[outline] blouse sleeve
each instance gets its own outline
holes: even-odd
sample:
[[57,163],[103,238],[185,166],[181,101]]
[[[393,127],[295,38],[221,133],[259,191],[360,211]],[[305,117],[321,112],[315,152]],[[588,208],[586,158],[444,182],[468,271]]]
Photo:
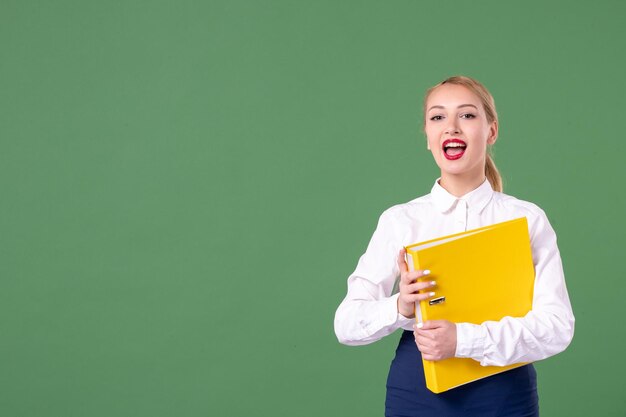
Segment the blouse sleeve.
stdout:
[[575,321],[566,287],[560,254],[557,245],[556,235],[545,214],[541,209],[537,208],[538,214],[531,219],[529,215],[532,253],[535,270],[535,278],[532,308],[524,317],[506,317],[498,321],[488,321],[478,325],[467,323],[457,323],[457,344],[456,357],[467,357],[478,361],[484,366],[492,365],[503,366],[515,363],[537,361],[561,352],[569,345],[573,337]]
[[336,335],[340,343],[348,345],[362,345],[372,343],[393,332],[407,323],[412,323],[413,319],[407,318],[398,313],[397,308],[398,294],[392,295],[393,288],[399,273],[396,261],[398,253],[402,246],[394,238],[393,222],[389,210],[381,215],[376,229],[370,241],[366,251],[361,257],[354,272],[348,278],[348,290],[346,296],[336,311],[334,325]]

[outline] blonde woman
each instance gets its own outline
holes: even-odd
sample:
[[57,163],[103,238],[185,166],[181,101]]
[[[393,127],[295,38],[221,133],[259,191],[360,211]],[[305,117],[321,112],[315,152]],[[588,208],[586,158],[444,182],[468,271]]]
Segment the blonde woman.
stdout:
[[[535,369],[531,363],[436,395],[425,387],[422,359],[437,361],[452,357],[471,358],[485,365],[502,366],[522,362],[534,362],[559,353],[569,345],[574,333],[574,319],[567,291],[555,233],[543,211],[534,204],[502,193],[502,179],[488,151],[498,138],[498,120],[493,97],[481,83],[469,77],[455,75],[428,89],[424,99],[424,127],[428,147],[441,171],[429,194],[390,208],[382,214],[366,251],[359,260],[356,269],[348,278],[348,290],[335,315],[335,332],[340,342],[349,345],[361,345],[374,342],[402,328],[403,332],[387,379],[386,416],[539,416]],[[427,322],[420,328],[414,327],[413,303],[436,296],[437,286],[435,281],[415,281],[430,271],[408,271],[402,248],[406,245],[513,219],[525,216],[528,220],[535,274],[532,310],[525,316],[477,324],[448,322],[444,320]],[[399,292],[392,293],[397,281]]]

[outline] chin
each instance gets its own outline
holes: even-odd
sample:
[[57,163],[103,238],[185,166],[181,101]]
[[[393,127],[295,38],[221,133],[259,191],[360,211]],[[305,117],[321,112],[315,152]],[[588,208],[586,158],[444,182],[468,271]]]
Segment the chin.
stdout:
[[471,166],[467,160],[465,161],[460,160],[452,161],[445,160],[438,164],[441,171],[442,175],[461,176],[470,175],[477,172],[477,176],[485,174],[482,168],[484,165]]

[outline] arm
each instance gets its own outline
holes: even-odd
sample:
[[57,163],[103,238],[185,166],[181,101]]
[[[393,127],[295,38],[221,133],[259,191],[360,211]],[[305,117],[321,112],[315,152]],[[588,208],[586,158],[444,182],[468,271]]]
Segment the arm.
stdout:
[[[356,269],[348,279],[348,293],[336,312],[334,324],[336,336],[341,343],[349,345],[360,345],[372,343],[393,332],[397,329],[413,322],[413,319],[400,313],[402,311],[408,315],[410,309],[406,307],[418,300],[429,298],[429,294],[417,294],[418,290],[427,288],[430,284],[413,282],[421,275],[422,271],[409,272],[404,261],[396,258],[403,256],[403,251],[398,255],[399,244],[394,232],[393,222],[387,211],[380,217],[378,225],[365,253],[360,259]],[[392,295],[393,285],[401,274],[400,293]]]
[[455,356],[475,359],[485,366],[490,365],[502,366],[515,363],[537,361],[559,353],[567,347],[572,339],[574,331],[574,318],[565,283],[562,265],[555,234],[543,211],[539,211],[531,226],[531,242],[535,272],[535,280],[532,310],[521,318],[506,317],[498,321],[489,321],[478,325],[467,323],[457,323],[457,344]]

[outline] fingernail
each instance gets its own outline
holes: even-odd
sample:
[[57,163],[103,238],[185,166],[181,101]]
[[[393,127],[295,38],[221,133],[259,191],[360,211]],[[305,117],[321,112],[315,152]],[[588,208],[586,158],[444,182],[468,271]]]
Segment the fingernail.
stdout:
[[435,292],[430,292],[429,295],[431,297],[435,295]]
[[432,281],[429,283],[433,286],[436,285],[436,281]]
[[422,328],[423,327],[423,323],[417,323],[416,326],[418,328]]
[[428,275],[430,274],[430,270],[424,270],[423,273],[423,275]]

